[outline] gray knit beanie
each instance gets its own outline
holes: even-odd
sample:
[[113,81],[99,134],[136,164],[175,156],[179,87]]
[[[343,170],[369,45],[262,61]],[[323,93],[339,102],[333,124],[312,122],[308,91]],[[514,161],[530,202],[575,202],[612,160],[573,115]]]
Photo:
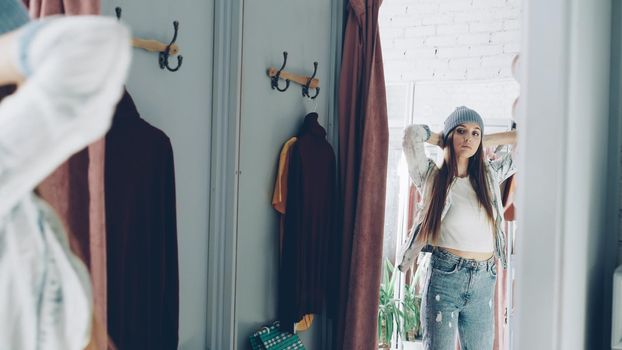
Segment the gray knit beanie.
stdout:
[[0,0],[0,34],[3,34],[7,32],[11,31],[20,27],[29,21],[29,17],[27,12],[24,6],[20,1],[16,0]]
[[444,140],[446,143],[449,133],[461,124],[468,123],[474,123],[478,124],[481,130],[481,134],[484,135],[484,125],[483,120],[479,114],[475,111],[465,106],[462,106],[457,108],[445,119],[443,133]]

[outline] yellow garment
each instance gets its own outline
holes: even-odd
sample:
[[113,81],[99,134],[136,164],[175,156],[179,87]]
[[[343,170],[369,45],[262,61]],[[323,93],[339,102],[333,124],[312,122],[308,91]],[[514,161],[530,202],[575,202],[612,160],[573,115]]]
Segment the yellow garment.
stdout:
[[295,324],[294,329],[297,333],[298,332],[304,331],[310,328],[314,318],[313,314],[308,314],[304,316],[303,316],[302,320]]
[[288,163],[289,165],[289,152],[291,148],[297,140],[295,136],[285,142],[280,153],[278,170],[274,188],[274,192],[272,202],[273,207],[281,214],[285,214],[286,207],[287,193]]

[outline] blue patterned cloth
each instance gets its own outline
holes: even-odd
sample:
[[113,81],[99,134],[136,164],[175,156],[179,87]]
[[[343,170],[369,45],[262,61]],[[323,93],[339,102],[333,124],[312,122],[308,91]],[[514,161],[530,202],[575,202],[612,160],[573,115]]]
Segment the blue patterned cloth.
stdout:
[[280,328],[280,324],[278,321],[269,326],[264,327],[253,334],[249,339],[253,350],[304,350],[305,348],[298,336],[282,330]]

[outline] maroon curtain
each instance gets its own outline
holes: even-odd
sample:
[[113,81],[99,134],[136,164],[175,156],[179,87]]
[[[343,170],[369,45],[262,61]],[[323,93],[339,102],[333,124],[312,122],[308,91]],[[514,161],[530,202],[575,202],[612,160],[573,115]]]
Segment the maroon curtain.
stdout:
[[[71,248],[83,261],[90,271],[93,287],[94,313],[102,332],[107,332],[106,327],[107,322],[106,317],[106,258],[104,184],[104,166],[105,144],[103,139],[74,155],[57,169],[37,187],[37,191],[56,211],[64,223],[68,233]],[[32,18],[37,18],[59,14],[75,15],[98,14],[100,9],[100,0],[64,0],[23,0]],[[98,348],[103,349],[107,348],[106,337],[98,337]]]
[[339,163],[341,191],[343,204],[343,236],[340,272],[339,301],[339,310],[336,321],[335,338],[336,349],[377,349],[377,317],[381,271],[388,148],[388,125],[383,66],[378,27],[378,13],[382,0],[350,0],[347,9],[347,20],[345,30],[339,92]]

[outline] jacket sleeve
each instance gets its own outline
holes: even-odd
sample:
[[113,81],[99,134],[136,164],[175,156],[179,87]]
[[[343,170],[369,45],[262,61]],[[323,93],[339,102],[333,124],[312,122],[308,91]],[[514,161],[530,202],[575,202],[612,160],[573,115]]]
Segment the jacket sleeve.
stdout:
[[499,184],[500,184],[511,176],[516,173],[516,166],[513,160],[512,152],[508,151],[496,153],[497,157],[496,159],[489,161],[490,168],[496,177]]
[[278,303],[277,307],[278,317],[280,321],[281,329],[291,333],[294,333],[294,325],[299,319],[299,298],[300,294],[296,284],[299,267],[296,263],[297,250],[300,245],[299,239],[300,235],[299,232],[302,226],[304,196],[303,185],[303,177],[302,162],[300,150],[300,143],[298,142],[292,146],[289,167],[287,185],[287,203],[284,224],[283,248],[279,264],[278,287]]
[[163,236],[161,257],[162,267],[161,265],[162,284],[163,286],[161,304],[162,309],[161,320],[161,344],[163,349],[177,349],[179,338],[179,273],[176,204],[175,173],[174,168],[174,160],[172,146],[169,139],[163,144],[161,173],[160,178],[162,182],[160,198],[162,213],[162,224]]
[[426,156],[424,146],[424,142],[428,140],[430,136],[429,128],[425,125],[420,125],[414,124],[406,127],[402,145],[405,157],[408,166],[409,176],[417,188],[421,191],[425,181],[429,168],[435,163]]
[[40,21],[34,21],[18,30],[16,42],[12,49],[12,60],[27,79],[16,93],[4,99],[0,105],[0,199],[0,216],[6,214],[24,195],[30,191],[68,157],[104,135],[110,125],[115,105],[121,95],[130,61],[129,31],[114,19],[90,16],[54,17]]
[[[430,135],[429,126],[413,124],[406,128],[403,143],[404,154],[408,165],[408,169],[410,177],[417,188],[422,193],[429,171],[436,164],[425,155],[424,142],[429,139]],[[397,264],[400,271],[405,272],[411,267],[414,260],[422,249],[428,243],[422,242],[418,239],[419,224],[417,225],[411,233],[407,241],[403,244]]]
[[420,225],[418,224],[413,230],[410,235],[407,241],[403,245],[397,261],[398,269],[402,272],[407,272],[412,266],[414,261],[422,250],[427,244],[426,242],[422,242],[419,236]]

